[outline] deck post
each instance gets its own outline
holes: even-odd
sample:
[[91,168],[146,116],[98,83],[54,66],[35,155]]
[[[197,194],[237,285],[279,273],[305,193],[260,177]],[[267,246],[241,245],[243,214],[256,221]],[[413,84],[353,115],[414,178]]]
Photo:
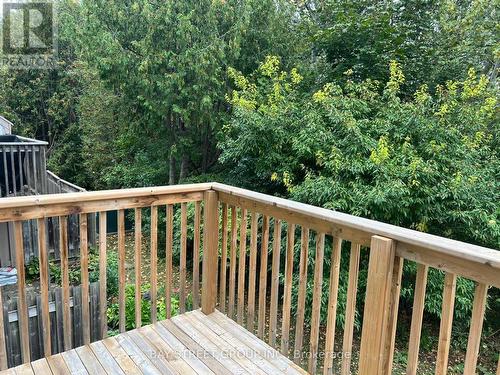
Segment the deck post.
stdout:
[[362,331],[361,343],[359,361],[359,373],[366,375],[382,375],[387,368],[384,369],[389,354],[386,344],[388,339],[387,335],[389,334],[387,328],[390,323],[391,295],[395,257],[395,245],[393,240],[378,236],[372,236],[371,242],[367,284]]
[[204,193],[204,219],[203,242],[203,254],[202,277],[202,299],[201,308],[202,312],[208,315],[215,311],[217,295],[217,276],[218,254],[218,234],[219,230],[218,225],[219,218],[218,211],[218,193],[213,190],[209,190]]

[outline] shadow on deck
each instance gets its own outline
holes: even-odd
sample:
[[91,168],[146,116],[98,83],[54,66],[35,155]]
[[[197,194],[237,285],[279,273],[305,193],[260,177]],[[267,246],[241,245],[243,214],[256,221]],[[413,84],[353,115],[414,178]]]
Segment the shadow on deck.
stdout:
[[0,374],[134,374],[272,374],[278,373],[295,374],[306,374],[306,372],[268,345],[224,315],[217,311],[208,316],[198,310],[190,312],[109,338],[4,371]]

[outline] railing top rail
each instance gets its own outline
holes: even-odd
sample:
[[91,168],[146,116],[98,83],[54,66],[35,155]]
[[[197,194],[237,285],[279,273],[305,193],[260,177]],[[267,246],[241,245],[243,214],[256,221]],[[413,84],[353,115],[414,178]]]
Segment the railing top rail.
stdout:
[[87,191],[83,188],[69,182],[61,178],[52,172],[48,170],[46,172],[49,178],[50,178],[55,182],[63,184],[75,190],[75,192],[85,192]]
[[[369,238],[374,235],[382,236],[396,240],[403,256],[425,249],[431,250],[435,254],[441,254],[446,257],[451,257],[483,265],[496,271],[500,271],[500,251],[438,236],[364,218],[289,200],[226,185],[218,183],[213,183],[212,188],[219,192],[220,198],[230,203],[245,202],[250,204],[257,208],[270,207],[275,211],[284,211],[292,222],[295,218],[299,222],[305,217],[309,218],[312,226],[316,223],[331,223],[333,228],[341,228],[342,230],[339,236],[347,240],[354,240],[362,244],[368,245]],[[500,285],[500,273],[491,284],[492,285]],[[413,256],[414,260],[419,260],[417,256]],[[339,230],[331,232],[335,234]],[[347,236],[342,237],[343,232]]]
[[49,142],[37,140],[12,134],[8,134],[10,135],[1,135],[0,138],[0,146],[47,146]]

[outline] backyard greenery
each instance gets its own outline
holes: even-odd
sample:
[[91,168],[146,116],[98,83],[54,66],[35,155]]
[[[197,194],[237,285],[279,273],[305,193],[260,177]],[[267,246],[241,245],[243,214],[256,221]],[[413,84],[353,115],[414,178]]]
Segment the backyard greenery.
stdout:
[[[494,0],[453,1],[331,0],[185,0],[181,1],[121,0],[59,0],[59,69],[44,71],[0,69],[0,114],[13,121],[17,133],[49,141],[49,168],[64,178],[90,190],[209,181],[218,181],[496,249],[500,248],[500,122],[498,80],[500,49],[498,38],[498,2]],[[459,278],[455,314],[457,336],[466,335],[475,284]],[[431,327],[438,325],[443,284],[441,272],[430,272],[425,308]],[[500,346],[500,294],[490,293],[485,330],[497,353]],[[410,314],[416,268],[407,261],[402,288],[402,314]],[[347,291],[340,289],[339,305],[343,308]],[[347,269],[341,269],[341,285],[346,285]],[[326,292],[329,267],[326,263],[324,288]],[[330,259],[331,244],[327,243],[325,259]],[[309,289],[306,306],[311,306],[312,293]],[[343,323],[343,312],[338,313],[339,324]],[[361,290],[367,275],[361,275]]]

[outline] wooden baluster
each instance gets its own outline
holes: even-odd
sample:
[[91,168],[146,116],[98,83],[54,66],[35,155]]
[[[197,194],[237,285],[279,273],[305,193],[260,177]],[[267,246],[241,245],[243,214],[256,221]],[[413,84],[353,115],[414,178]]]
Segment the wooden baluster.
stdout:
[[238,285],[238,294],[237,317],[237,324],[243,325],[245,286],[246,253],[247,227],[247,211],[244,207],[241,210],[240,243],[239,256]]
[[251,217],[251,234],[250,251],[249,274],[248,301],[247,329],[249,331],[254,334],[255,320],[255,310],[256,274],[257,264],[256,266],[257,258],[257,239],[258,219],[258,215],[254,212],[252,212]]
[[472,375],[476,374],[476,369],[478,357],[481,338],[483,322],[486,309],[486,305],[488,286],[479,282],[476,287],[473,305],[472,316],[470,326],[467,349],[464,368],[464,375]]
[[80,245],[81,267],[81,282],[82,304],[82,320],[83,340],[83,344],[87,346],[90,342],[90,325],[89,302],[89,283],[88,260],[88,221],[87,214],[80,214]]
[[166,318],[169,319],[171,318],[171,294],[173,283],[173,269],[172,265],[173,245],[173,205],[169,203],[166,207],[166,261],[165,290]]
[[151,236],[150,240],[151,256],[151,319],[152,323],[157,323],[157,278],[158,274],[157,265],[157,240],[158,234],[157,230],[158,220],[158,206],[154,205],[156,206],[151,206]]
[[320,315],[323,278],[323,263],[324,253],[325,233],[317,233],[316,238],[316,253],[315,258],[314,281],[313,297],[312,308],[311,323],[310,346],[310,354],[308,364],[308,372],[312,374],[316,373],[317,364],[318,348],[319,337]]
[[300,366],[301,361],[301,355],[303,343],[304,322],[305,314],[305,303],[307,283],[308,259],[309,229],[305,227],[302,227],[301,232],[301,247],[299,273],[299,283],[297,307],[296,327],[294,351],[294,362]]
[[500,356],[499,354],[499,359],[498,361],[496,375],[500,375]]
[[101,320],[100,334],[102,338],[107,338],[107,294],[106,290],[107,282],[107,214],[104,210],[99,213],[99,313]]
[[380,236],[373,236],[371,242],[367,286],[364,311],[361,343],[359,365],[358,373],[366,375],[378,375],[382,374],[385,353],[386,331],[389,314],[395,252],[394,241]]
[[228,235],[227,231],[228,215],[228,208],[226,203],[222,203],[222,230],[221,266],[220,271],[219,308],[222,313],[225,313],[226,309],[226,289],[227,267],[227,257]]
[[205,194],[204,221],[203,242],[204,245],[202,271],[202,312],[206,314],[214,313],[217,300],[217,279],[218,249],[218,237],[219,232],[218,227],[219,220],[218,207],[218,193],[212,190],[208,190]]
[[290,320],[292,291],[293,277],[293,270],[295,235],[295,224],[288,223],[287,238],[287,248],[285,266],[285,272],[283,306],[282,326],[281,349],[281,354],[288,356],[289,346]]
[[324,374],[333,374],[333,364],[334,344],[336,324],[336,316],[338,300],[338,293],[341,255],[342,239],[338,238],[333,238],[333,243],[331,259],[331,264],[329,286],[329,298],[327,320],[324,366]]
[[199,307],[200,279],[199,281],[200,273],[200,237],[201,215],[201,205],[199,201],[195,202],[194,225],[193,257],[193,283],[192,287],[193,299],[193,309],[198,309]]
[[142,208],[136,208],[134,214],[134,240],[135,274],[135,327],[138,328],[142,326],[142,301],[141,284],[142,272],[141,268],[142,248]]
[[[38,227],[38,240],[39,258],[40,280],[41,308],[42,315],[41,320],[42,325],[43,347],[43,352],[45,357],[52,355],[51,344],[50,317],[49,308],[49,285],[48,262],[48,257],[46,235],[46,227],[45,218],[37,219]],[[3,332],[1,329],[0,333]]]
[[271,287],[270,315],[269,332],[269,345],[275,348],[276,344],[277,326],[278,304],[279,276],[281,244],[281,221],[278,219],[274,219],[274,232],[272,256],[272,264]]
[[25,273],[24,254],[23,234],[22,221],[14,221],[14,231],[16,255],[16,263],[18,282],[18,300],[17,307],[18,313],[19,331],[21,347],[21,358],[23,363],[30,362],[29,326],[28,309],[26,301]]
[[425,302],[427,279],[429,267],[423,264],[418,264],[417,269],[412,315],[408,352],[408,363],[406,373],[406,375],[416,375],[418,366],[418,358],[421,334],[422,325]]
[[179,289],[179,310],[182,315],[186,310],[186,282],[187,268],[186,264],[187,242],[187,203],[181,203],[181,238],[180,261],[180,266]]
[[258,337],[263,340],[264,338],[265,324],[266,308],[267,286],[267,275],[268,271],[267,267],[268,259],[269,231],[269,217],[265,215],[263,217],[262,239],[261,258],[260,270],[259,289],[259,296],[258,329]]
[[455,297],[457,276],[454,274],[446,273],[445,277],[443,295],[442,311],[440,328],[438,348],[436,363],[436,375],[447,375],[449,349],[451,341],[451,334],[453,318]]
[[403,270],[403,258],[396,256],[394,260],[391,291],[390,299],[389,312],[387,324],[387,330],[385,346],[385,352],[383,366],[383,374],[390,375],[392,374],[393,360],[395,343],[397,320],[399,304],[402,274]]
[[67,216],[61,216],[59,219],[59,239],[61,259],[62,283],[63,314],[63,325],[64,347],[65,352],[73,348],[72,341],[72,328],[71,319],[70,296],[69,273],[68,236],[67,235],[68,223]]
[[228,309],[228,316],[234,320],[235,293],[236,287],[236,268],[237,258],[236,254],[237,242],[237,210],[235,206],[231,206],[231,232],[230,255],[230,267],[229,286]]
[[2,288],[0,285],[0,370],[5,370],[8,368],[7,349],[5,337],[5,326],[4,322],[3,305]]
[[347,295],[343,341],[343,352],[341,368],[341,375],[351,375],[351,362],[353,337],[356,309],[356,305],[360,256],[360,245],[351,242],[350,260],[349,263],[349,275]]
[[120,333],[126,332],[125,317],[125,214],[123,209],[120,210],[118,210],[118,261],[119,283],[119,329]]

